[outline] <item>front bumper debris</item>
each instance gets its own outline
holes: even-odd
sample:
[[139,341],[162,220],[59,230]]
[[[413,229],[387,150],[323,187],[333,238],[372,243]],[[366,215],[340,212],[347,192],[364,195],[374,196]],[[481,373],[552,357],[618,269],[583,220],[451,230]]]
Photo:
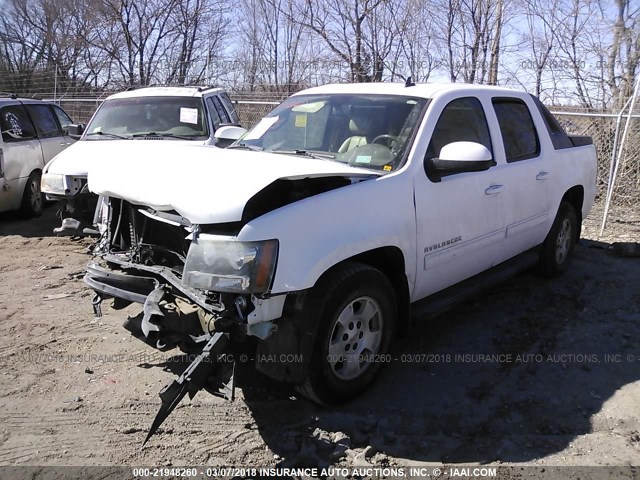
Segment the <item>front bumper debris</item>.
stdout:
[[135,303],[145,304],[147,298],[149,294],[160,286],[160,282],[156,278],[129,274],[118,272],[102,267],[94,263],[90,263],[87,268],[87,273],[84,278],[86,284],[97,293],[102,296],[118,298]]
[[235,371],[235,361],[227,361],[228,357],[225,354],[229,346],[229,339],[228,334],[220,333],[215,333],[206,344],[202,351],[183,373],[176,379],[164,387],[159,394],[162,404],[156,416],[144,441],[143,446],[150,439],[187,393],[191,400],[203,388],[207,389],[210,393],[233,401],[235,397],[234,375]]
[[101,257],[107,262],[103,266],[95,262],[89,263],[84,281],[96,292],[93,304],[96,313],[100,313],[100,304],[104,298],[113,298],[115,309],[135,302],[142,305],[142,311],[138,316],[128,318],[124,325],[133,335],[161,352],[179,345],[184,351],[197,356],[180,376],[165,386],[160,392],[161,405],[144,442],[146,443],[186,395],[192,398],[203,388],[214,395],[230,400],[234,399],[234,381],[235,363],[233,359],[231,336],[243,331],[240,320],[230,316],[229,312],[235,312],[235,308],[225,309],[223,304],[181,285],[180,278],[167,267],[135,264],[114,255],[107,254]]

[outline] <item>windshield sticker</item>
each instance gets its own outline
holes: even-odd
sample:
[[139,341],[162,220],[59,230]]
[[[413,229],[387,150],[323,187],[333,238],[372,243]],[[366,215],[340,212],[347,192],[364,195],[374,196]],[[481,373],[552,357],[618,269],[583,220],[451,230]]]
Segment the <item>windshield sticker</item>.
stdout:
[[180,107],[180,123],[198,124],[198,110],[195,108],[188,108]]
[[279,118],[277,115],[273,117],[268,117],[264,118],[246,134],[243,138],[243,140],[253,140],[261,138],[267,130],[277,122]]
[[97,133],[101,132],[102,127],[100,126],[98,126],[93,129],[92,133]]
[[297,112],[316,113],[326,105],[327,101],[320,101],[316,102],[299,104],[293,107],[291,111]]
[[368,164],[371,162],[371,158],[373,157],[369,156],[360,155],[356,157],[355,162],[355,163],[364,164]]
[[387,172],[392,170],[392,166],[390,165],[386,165],[383,167],[383,171],[387,171]]
[[299,128],[305,128],[307,125],[307,115],[305,114],[300,114],[295,116],[295,126]]

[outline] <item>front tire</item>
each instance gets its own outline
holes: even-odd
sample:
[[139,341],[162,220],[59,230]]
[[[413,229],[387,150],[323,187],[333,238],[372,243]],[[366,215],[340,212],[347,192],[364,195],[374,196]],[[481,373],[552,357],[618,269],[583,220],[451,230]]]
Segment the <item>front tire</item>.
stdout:
[[305,381],[295,387],[299,392],[316,403],[328,405],[343,403],[365,390],[374,379],[387,355],[397,321],[397,308],[394,290],[386,276],[376,269],[365,264],[349,263],[327,275],[318,285],[321,301],[320,322],[311,358],[309,373]]
[[550,231],[543,244],[539,266],[539,271],[544,275],[551,277],[557,276],[565,272],[568,268],[573,252],[578,232],[577,216],[573,207],[569,202],[563,201],[560,205],[558,212]]
[[41,175],[40,171],[33,171],[30,175],[28,179],[23,193],[21,209],[22,214],[26,217],[37,217],[42,214],[44,207],[44,196],[41,191]]

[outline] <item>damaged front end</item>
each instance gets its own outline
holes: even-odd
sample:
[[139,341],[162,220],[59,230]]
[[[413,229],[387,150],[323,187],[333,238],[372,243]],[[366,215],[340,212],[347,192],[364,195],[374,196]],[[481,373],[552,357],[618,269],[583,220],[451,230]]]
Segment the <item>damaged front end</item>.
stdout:
[[203,388],[216,395],[233,400],[235,366],[229,354],[249,336],[267,338],[275,328],[271,321],[281,316],[285,295],[271,296],[267,295],[274,274],[278,251],[278,241],[240,242],[235,239],[240,224],[222,224],[203,232],[201,227],[173,212],[159,211],[113,198],[101,202],[101,238],[97,243],[94,260],[88,265],[85,281],[96,293],[93,303],[96,315],[101,315],[101,304],[104,299],[113,299],[113,308],[122,309],[134,303],[142,305],[140,314],[126,319],[124,326],[135,336],[154,348],[164,351],[177,347],[187,353],[195,355],[195,359],[181,376],[166,386],[160,393],[162,404],[147,437],[147,441],[187,393],[192,397]]

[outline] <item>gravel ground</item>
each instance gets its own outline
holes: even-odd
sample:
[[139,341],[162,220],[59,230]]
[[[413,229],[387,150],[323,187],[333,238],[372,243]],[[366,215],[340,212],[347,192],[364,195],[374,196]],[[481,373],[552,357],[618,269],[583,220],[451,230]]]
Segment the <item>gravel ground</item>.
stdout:
[[341,408],[323,409],[297,397],[287,388],[240,371],[238,399],[230,403],[205,393],[184,401],[145,447],[140,447],[159,405],[158,391],[186,364],[174,351],[160,354],[128,335],[121,325],[127,311],[113,311],[105,305],[103,318],[95,319],[91,307],[92,292],[82,282],[89,241],[53,237],[50,233],[56,222],[54,208],[48,208],[42,218],[29,222],[7,214],[0,219],[0,465],[179,465],[294,466],[298,465],[377,466],[477,464],[567,466],[640,464],[640,281],[640,258],[617,257],[609,246],[612,241],[640,241],[640,209],[615,209],[604,237],[598,238],[601,208],[585,221],[582,243],[576,247],[572,268],[564,277],[548,281],[527,273],[428,323],[419,323],[410,336],[396,341],[391,361],[368,392]]

